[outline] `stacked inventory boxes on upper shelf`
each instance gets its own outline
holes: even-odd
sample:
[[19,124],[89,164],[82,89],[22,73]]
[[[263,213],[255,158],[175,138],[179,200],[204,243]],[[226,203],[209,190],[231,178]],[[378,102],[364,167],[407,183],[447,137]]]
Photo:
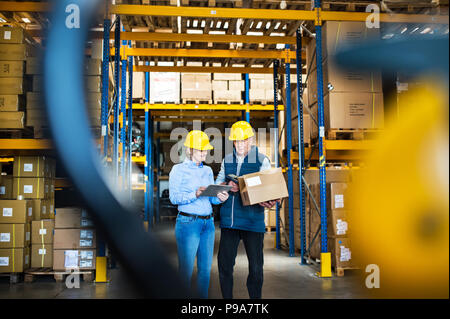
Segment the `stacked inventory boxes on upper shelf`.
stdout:
[[32,218],[32,212],[31,201],[25,200],[0,200],[0,273],[20,273],[29,268],[30,264],[30,222]]
[[212,92],[211,73],[181,73],[181,98],[184,104],[191,101],[203,101],[212,102]]
[[214,102],[227,102],[242,103],[242,93],[245,89],[245,83],[241,78],[241,74],[215,73],[214,73],[213,77],[212,86]]
[[[42,63],[41,58],[28,58],[27,60],[26,73],[33,76],[33,92],[27,92],[27,126],[31,126],[35,128],[35,131],[39,131],[40,128],[48,126],[46,114],[43,109],[43,80],[41,67]],[[101,60],[93,59],[86,59],[84,73],[85,74],[84,79],[85,88],[87,92],[86,96],[90,123],[91,127],[99,127],[101,124],[101,67],[102,65]]]
[[21,129],[25,127],[24,104],[24,95],[30,87],[29,79],[25,75],[25,60],[32,56],[36,56],[37,52],[36,48],[28,43],[23,29],[18,27],[0,27],[0,110],[1,114],[0,119],[0,129]]
[[[327,21],[323,28],[323,79],[325,131],[344,129],[382,129],[384,125],[384,111],[381,74],[379,71],[368,72],[353,68],[342,69],[336,65],[333,59],[335,54],[343,48],[374,38],[379,38],[379,29],[368,29],[364,22],[343,22]],[[317,115],[317,68],[315,50],[316,43],[313,39],[306,48],[307,56],[307,65],[311,67],[307,83],[309,108]]]
[[84,209],[77,207],[56,208],[54,239],[53,247],[54,251],[53,262],[53,267],[55,271],[64,271],[72,269],[87,270],[95,270],[96,254],[96,233],[93,227],[93,223]]
[[[169,103],[180,104],[180,74],[172,72],[150,72],[150,103],[154,104],[157,103]],[[142,83],[136,83],[137,86],[142,85]]]
[[[259,102],[272,104],[274,100],[274,82],[272,74],[249,74],[250,83],[249,94],[249,102],[252,103]],[[278,95],[278,101],[280,98]]]

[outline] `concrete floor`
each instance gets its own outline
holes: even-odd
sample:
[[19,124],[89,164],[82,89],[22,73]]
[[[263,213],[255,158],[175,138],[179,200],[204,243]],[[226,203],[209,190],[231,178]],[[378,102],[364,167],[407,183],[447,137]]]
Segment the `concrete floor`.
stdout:
[[[264,275],[263,298],[274,299],[289,299],[356,298],[363,298],[362,282],[355,272],[347,272],[344,277],[336,277],[325,279],[317,278],[315,274],[319,268],[313,265],[303,266],[299,264],[300,260],[299,256],[289,257],[287,251],[279,251],[274,248],[275,233],[266,233],[264,245]],[[97,298],[135,298],[135,294],[127,283],[127,279],[120,268],[110,270],[110,282],[106,284],[98,284],[81,282],[80,288],[68,289],[64,283],[56,283],[52,277],[39,277],[34,283],[21,283],[10,286],[8,277],[0,277],[0,299],[11,298],[86,298],[90,299]],[[244,248],[241,241],[235,267],[234,288],[234,298],[249,298],[245,284],[248,272],[248,263]],[[155,230],[166,249],[169,253],[174,266],[177,266],[176,244],[174,236],[174,224],[169,221],[158,226]],[[210,298],[222,298],[220,289],[217,266],[217,253],[220,236],[220,229],[216,226],[216,242],[211,275]],[[192,279],[195,280],[195,271]]]

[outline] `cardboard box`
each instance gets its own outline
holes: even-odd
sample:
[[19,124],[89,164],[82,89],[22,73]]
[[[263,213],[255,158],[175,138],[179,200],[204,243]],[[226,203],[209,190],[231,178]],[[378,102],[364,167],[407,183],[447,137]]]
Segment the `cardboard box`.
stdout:
[[23,94],[24,92],[23,79],[20,77],[14,77],[6,78],[0,77],[0,94],[5,95],[10,95]]
[[349,238],[328,238],[328,249],[332,255],[332,266],[339,268],[348,268],[354,266],[352,258],[352,249],[351,242]]
[[324,97],[324,103],[325,129],[380,129],[384,128],[384,114],[383,93],[334,93],[332,92]]
[[276,227],[276,211],[272,209],[265,209],[265,223],[266,227]]
[[254,73],[250,73],[249,75],[249,79],[251,80],[256,79],[269,80],[273,80],[273,74],[262,74]]
[[48,157],[44,156],[14,156],[13,175],[15,177],[47,177],[50,175],[46,172],[46,168],[48,169],[47,161]]
[[346,210],[342,210],[340,209],[338,210],[333,210],[329,212],[328,223],[328,235],[331,237],[344,237],[348,236],[349,232],[349,228],[348,213]]
[[[303,132],[304,138],[303,136],[304,143],[306,143],[310,144],[311,140],[310,142],[311,136],[310,137],[311,129],[311,119],[309,115],[304,113],[303,118]],[[293,121],[292,119],[292,145],[298,145],[299,143],[298,128],[298,119],[294,119]]]
[[41,57],[28,57],[26,60],[26,74],[29,75],[36,75],[44,73],[42,71],[43,62]]
[[0,248],[21,248],[28,247],[30,244],[31,230],[30,223],[23,224],[0,224]]
[[281,168],[272,168],[274,169],[265,170],[260,172],[249,174],[239,177],[239,184],[240,192],[244,207],[245,206],[254,205],[262,202],[284,198],[289,196]]
[[85,86],[87,90],[87,92],[97,93],[101,93],[101,76],[85,76],[84,79]]
[[335,54],[341,50],[351,46],[356,46],[366,41],[375,40],[380,40],[380,29],[374,28],[368,29],[365,22],[350,22],[328,21],[323,25],[322,36],[322,51],[323,59],[325,59],[329,56]]
[[132,87],[133,92],[132,95],[133,99],[145,99],[146,94],[145,93],[145,81],[144,72],[133,72],[133,89]]
[[18,198],[19,195],[22,195],[24,199],[44,199],[47,197],[48,193],[45,192],[45,187],[46,179],[41,177],[38,178],[34,177],[14,177],[13,184],[13,198]]
[[211,74],[207,73],[181,73],[181,99],[202,100],[212,100],[212,93]]
[[[381,73],[378,71],[370,72],[366,72],[359,69],[352,68],[348,69],[349,68],[344,69],[337,67],[334,63],[327,60],[323,64],[323,82],[324,96],[330,92],[337,93],[335,92],[368,93],[382,93],[382,84]],[[309,102],[312,103],[317,102],[317,70],[313,71],[308,79],[307,86],[312,90],[309,94]]]
[[54,229],[54,249],[76,249],[80,248],[83,249],[96,248],[96,237],[95,230],[91,229],[81,228],[75,229]]
[[55,216],[55,228],[59,229],[70,228],[76,228],[93,227],[93,222],[89,217],[86,210],[78,207],[68,207],[64,208],[57,208]]
[[0,43],[3,44],[18,44],[23,43],[24,39],[24,29],[20,27],[0,27]]
[[242,99],[242,95],[241,91],[236,91],[238,90],[233,91],[229,90],[226,90],[222,91],[215,91],[213,92],[215,101],[239,101]]
[[0,95],[0,112],[8,111],[11,112],[17,112],[22,105],[23,102],[20,95]]
[[[150,103],[159,103],[163,102],[172,103],[179,103],[180,99],[180,73],[164,72],[150,72]],[[145,88],[145,81],[144,86]],[[144,95],[145,98],[145,92]]]
[[310,42],[307,44],[306,49],[306,66],[307,70],[311,70],[311,71],[315,70],[317,66],[316,61],[316,43],[315,38],[310,38]]
[[250,89],[261,89],[272,90],[273,92],[273,79],[253,79],[251,80],[250,81]]
[[240,81],[228,81],[228,89],[231,91],[244,91],[245,89],[245,82],[242,80],[238,80]]
[[227,91],[228,89],[228,81],[222,80],[213,80],[212,83],[212,90],[215,91]]
[[0,224],[6,223],[9,224],[15,223],[19,224],[23,224],[32,221],[32,211],[31,202],[26,200],[0,200]]
[[66,250],[54,249],[53,254],[53,269],[56,271],[65,271],[71,269],[77,268],[81,270],[95,270],[96,264],[96,250],[94,249]]
[[30,251],[29,247],[25,248],[17,248],[13,249],[9,248],[4,249],[0,249],[0,273],[20,273],[26,270],[30,267]]
[[[343,182],[347,183],[351,181],[352,170],[348,168],[328,167],[326,170],[326,183],[338,183]],[[315,168],[305,169],[305,179],[308,185],[315,184],[319,184],[319,169]]]
[[50,204],[50,200],[46,199],[33,199],[35,200],[30,200],[31,202],[33,214],[33,220],[35,221],[39,221],[43,219],[47,219],[50,218],[50,213],[51,209]]
[[25,61],[27,58],[32,57],[37,55],[37,49],[29,44],[0,44],[0,60],[7,61]]
[[330,200],[331,208],[332,210],[343,209],[348,209],[348,203],[346,203],[347,197],[348,188],[348,184],[346,183],[331,183],[330,186],[330,195],[331,199]]
[[46,220],[32,221],[31,226],[31,243],[34,244],[53,244],[54,233],[55,221],[53,220],[48,219]]
[[53,245],[44,243],[45,244],[39,243],[41,244],[32,244],[31,249],[31,267],[34,268],[49,268],[53,267]]
[[0,175],[0,199],[12,199],[13,177],[9,175]]
[[242,80],[242,76],[241,74],[229,73],[214,73],[213,75],[213,79],[216,80],[235,81],[237,81]]
[[[196,89],[182,89],[181,94],[181,98],[187,100],[212,100],[212,91],[209,89],[199,88],[198,90]],[[207,84],[206,87],[208,87]]]
[[[267,99],[266,94],[266,90],[264,89],[249,89],[249,100],[252,101],[266,101]],[[273,100],[273,95],[272,98]]]
[[24,65],[23,61],[0,61],[0,77],[22,77],[24,73]]
[[84,65],[84,74],[86,75],[90,75],[101,76],[102,72],[102,61],[99,59],[86,59]]

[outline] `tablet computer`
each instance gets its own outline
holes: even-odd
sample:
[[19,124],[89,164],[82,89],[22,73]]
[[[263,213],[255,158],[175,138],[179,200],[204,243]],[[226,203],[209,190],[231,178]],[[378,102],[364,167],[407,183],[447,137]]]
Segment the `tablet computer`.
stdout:
[[200,196],[215,197],[221,192],[227,192],[231,190],[232,188],[232,186],[226,185],[219,185],[211,184],[213,185],[209,185],[200,195]]

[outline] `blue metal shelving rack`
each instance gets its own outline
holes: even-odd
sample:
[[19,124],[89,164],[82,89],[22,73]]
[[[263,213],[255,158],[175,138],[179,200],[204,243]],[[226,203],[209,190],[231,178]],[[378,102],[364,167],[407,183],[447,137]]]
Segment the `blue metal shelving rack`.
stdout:
[[128,179],[128,183],[129,199],[132,200],[132,132],[133,118],[132,101],[133,79],[133,58],[131,55],[128,59],[129,80],[128,93],[128,119],[127,123],[128,127],[128,154],[127,152],[128,158],[128,173],[127,175]]
[[320,190],[320,202],[321,224],[321,271],[318,276],[325,277],[331,277],[331,255],[328,251],[327,242],[327,214],[326,191],[326,158],[324,144],[325,137],[324,116],[324,104],[323,81],[322,50],[322,21],[320,16],[321,12],[321,0],[314,0],[314,6],[317,16],[315,23],[316,39],[316,53],[317,75],[318,103],[319,140],[319,168]]
[[114,129],[113,139],[113,148],[112,165],[114,173],[114,177],[117,185],[117,179],[119,172],[118,165],[119,161],[118,154],[118,146],[119,124],[119,112],[120,90],[120,28],[121,24],[120,20],[120,16],[117,16],[115,23],[115,39],[114,43],[115,49],[114,64],[115,62],[114,79],[115,89],[114,112],[114,121],[113,125]]
[[[278,107],[278,75],[279,61],[274,59],[273,64],[273,78],[274,100],[274,135],[275,156],[275,167],[279,167],[279,157],[278,136],[278,118],[279,114]],[[280,209],[278,201],[276,204],[276,249],[281,249],[280,236]]]
[[303,91],[302,76],[301,72],[303,68],[302,65],[302,57],[301,53],[302,49],[302,40],[301,31],[299,28],[296,32],[296,62],[297,66],[296,70],[297,80],[297,113],[299,144],[299,191],[300,195],[299,199],[300,205],[300,241],[301,245],[300,249],[301,257],[301,264],[306,264],[305,256],[306,244],[306,236],[305,213],[305,197],[303,183],[303,176],[305,171],[304,162],[304,144],[303,111]]

